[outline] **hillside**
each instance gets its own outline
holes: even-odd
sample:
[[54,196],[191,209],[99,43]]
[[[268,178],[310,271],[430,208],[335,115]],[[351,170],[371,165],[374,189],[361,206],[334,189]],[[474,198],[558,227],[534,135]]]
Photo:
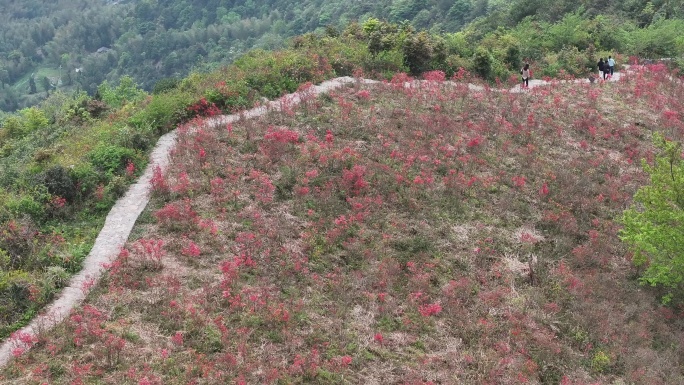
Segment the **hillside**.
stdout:
[[[101,82],[117,83],[123,76],[129,76],[146,91],[151,92],[159,81],[180,80],[192,72],[208,71],[229,63],[255,48],[267,49],[282,48],[291,37],[313,32],[339,35],[351,23],[363,23],[372,18],[428,32],[433,35],[454,34],[460,47],[450,47],[449,54],[457,57],[458,65],[473,71],[482,65],[473,61],[476,47],[480,46],[491,55],[502,56],[507,51],[514,68],[519,60],[545,61],[552,76],[561,68],[585,71],[585,63],[577,63],[578,56],[587,56],[590,65],[596,62],[596,54],[607,52],[650,57],[680,57],[684,51],[684,43],[681,39],[683,0],[582,1],[520,0],[511,1],[491,0],[389,0],[350,3],[342,0],[277,0],[262,1],[202,0],[56,1],[30,0],[22,1],[0,0],[2,30],[0,30],[0,111],[14,111],[37,104],[56,91],[96,93]],[[510,69],[500,66],[492,77],[506,78]]]
[[38,345],[0,373],[0,379],[9,384],[69,383],[156,384],[212,383],[521,384],[580,384],[597,383],[684,384],[681,308],[659,306],[657,292],[638,285],[628,252],[617,237],[618,219],[639,186],[647,182],[638,161],[656,156],[650,137],[655,130],[681,141],[682,120],[665,111],[682,111],[682,89],[659,64],[624,74],[619,82],[594,84],[559,82],[520,93],[466,85],[474,79],[462,70],[448,83],[439,71],[424,75],[428,81],[409,83],[406,75],[396,75],[391,82],[372,84],[357,82],[326,95],[307,97],[305,85],[300,105],[283,98],[278,110],[261,117],[212,126],[200,117],[182,126],[168,171],[153,180],[153,199],[107,276],[62,326],[39,337]]

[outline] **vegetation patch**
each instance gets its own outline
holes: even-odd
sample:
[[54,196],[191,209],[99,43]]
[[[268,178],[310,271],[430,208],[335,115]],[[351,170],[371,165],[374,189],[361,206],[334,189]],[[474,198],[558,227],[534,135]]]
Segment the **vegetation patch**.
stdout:
[[[200,382],[293,383],[586,383],[597,382],[664,383],[680,381],[679,356],[681,340],[680,308],[660,306],[656,293],[638,287],[619,232],[623,210],[649,178],[637,164],[644,157],[648,164],[661,164],[647,126],[678,139],[681,122],[666,114],[649,113],[657,103],[672,111],[681,108],[681,87],[674,87],[663,65],[636,70],[620,82],[602,84],[556,83],[521,93],[467,87],[439,72],[424,75],[432,81],[416,82],[405,73],[373,86],[360,83],[272,111],[261,117],[217,126],[201,116],[181,128],[169,171],[155,175],[150,211],[96,290],[57,330],[36,337],[41,343],[25,355],[18,351],[12,367],[0,372],[2,380],[68,383],[79,381],[174,383]],[[30,296],[35,282],[25,275],[11,278],[17,296]],[[57,270],[44,280],[58,287],[62,274]],[[660,362],[658,370],[643,358],[644,354]],[[70,370],[62,370],[55,360],[69,363]]]

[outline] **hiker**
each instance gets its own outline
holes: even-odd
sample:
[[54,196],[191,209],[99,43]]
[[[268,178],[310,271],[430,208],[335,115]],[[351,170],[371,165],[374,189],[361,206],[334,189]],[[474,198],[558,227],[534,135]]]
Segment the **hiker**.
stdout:
[[613,56],[609,56],[607,63],[609,68],[609,71],[611,78],[614,73],[615,60],[611,57]]
[[520,72],[522,79],[522,88],[529,88],[529,79],[531,76],[531,72],[529,68],[529,64],[525,63],[524,67],[520,70]]
[[599,62],[597,64],[599,72],[599,76],[600,78],[602,77],[604,81],[605,79],[605,72],[606,66],[604,61],[603,58],[600,58]]

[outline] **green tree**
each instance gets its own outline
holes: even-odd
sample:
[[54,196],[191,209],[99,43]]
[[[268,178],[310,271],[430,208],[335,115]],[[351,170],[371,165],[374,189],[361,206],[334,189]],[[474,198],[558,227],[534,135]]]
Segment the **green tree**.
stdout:
[[39,108],[35,107],[29,107],[31,108],[26,108],[19,111],[20,114],[24,120],[23,126],[25,127],[26,131],[31,132],[40,129],[46,128],[50,124],[43,110]]
[[507,47],[504,59],[505,64],[509,67],[509,69],[515,70],[521,66],[521,55],[519,46],[515,45],[511,45]]
[[412,74],[417,75],[430,69],[430,65],[433,55],[433,46],[429,35],[423,31],[407,38],[404,42],[402,49],[404,57],[404,63],[410,70]]
[[32,75],[29,79],[29,93],[31,94],[35,94],[37,91],[35,80],[33,76]]
[[681,143],[665,140],[664,136],[654,133],[654,143],[661,151],[651,166],[642,160],[644,171],[650,175],[650,184],[639,189],[630,208],[623,213],[622,220],[624,227],[620,233],[620,238],[628,244],[630,250],[634,253],[633,262],[636,266],[645,268],[640,279],[641,283],[662,288],[665,293],[661,300],[667,304],[674,299],[681,300],[682,286],[684,279],[684,251],[681,247],[684,243],[684,168]]
[[111,87],[107,81],[104,82],[96,88],[102,100],[108,105],[114,107],[119,107],[128,102],[134,102],[142,99],[146,95],[144,91],[138,88],[137,84],[133,80],[130,76],[125,76],[120,79],[119,85],[115,88]]
[[453,25],[452,28],[455,29],[459,28],[466,24],[469,19],[470,15],[472,11],[472,2],[469,0],[455,0],[452,5],[448,12],[448,18],[449,22]]
[[480,46],[475,51],[473,58],[473,71],[483,78],[488,80],[491,76],[493,71],[492,66],[494,60],[490,52],[486,49]]
[[406,20],[410,20],[414,18],[420,10],[426,7],[426,0],[397,0],[392,2],[390,9],[390,17],[393,21],[400,22]]
[[46,96],[49,96],[49,92],[52,87],[51,83],[48,77],[47,76],[43,76],[41,80],[42,84],[43,87],[46,92]]
[[9,82],[9,72],[4,68],[0,68],[0,85],[2,88],[3,89],[5,88],[5,84]]
[[10,115],[4,120],[2,125],[4,133],[6,137],[15,138],[23,135],[25,130],[25,125],[24,120],[15,115]]

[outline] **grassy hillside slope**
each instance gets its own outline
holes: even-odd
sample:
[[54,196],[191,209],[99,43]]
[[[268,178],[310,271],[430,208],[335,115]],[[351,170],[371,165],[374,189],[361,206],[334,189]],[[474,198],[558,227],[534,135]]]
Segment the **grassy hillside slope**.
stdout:
[[328,95],[305,98],[299,106],[282,102],[283,111],[225,126],[211,127],[199,118],[182,127],[169,172],[154,179],[154,198],[111,272],[67,322],[54,331],[38,337],[40,344],[0,373],[0,380],[8,384],[71,383],[151,384],[207,383],[432,384],[480,383],[495,384],[684,383],[681,309],[659,307],[655,294],[636,284],[628,255],[617,237],[617,219],[645,178],[637,163],[654,158],[650,132],[659,131],[681,140],[682,121],[660,111],[681,111],[682,91],[662,67],[652,66],[613,84],[555,84],[519,94],[467,87],[468,75],[462,72],[455,83],[444,82],[442,73],[428,74],[429,81],[405,87],[405,75],[377,85],[356,84]]

